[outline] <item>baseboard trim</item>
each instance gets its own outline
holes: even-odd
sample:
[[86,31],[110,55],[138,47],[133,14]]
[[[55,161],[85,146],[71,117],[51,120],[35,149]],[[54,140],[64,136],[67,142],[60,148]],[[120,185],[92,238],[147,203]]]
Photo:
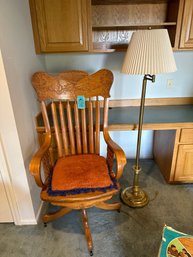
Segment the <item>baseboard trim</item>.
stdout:
[[46,204],[42,201],[41,200],[40,205],[38,209],[37,213],[34,219],[28,219],[30,220],[24,219],[26,220],[20,220],[18,224],[16,225],[37,225],[39,222],[41,218],[44,207],[45,209]]
[[30,220],[20,220],[20,223],[17,225],[37,225],[37,223],[36,219],[32,219]]

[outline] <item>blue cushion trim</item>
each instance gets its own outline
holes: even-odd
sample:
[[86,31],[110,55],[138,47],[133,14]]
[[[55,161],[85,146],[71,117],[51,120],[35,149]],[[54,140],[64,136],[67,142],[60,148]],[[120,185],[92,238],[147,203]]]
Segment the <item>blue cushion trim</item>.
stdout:
[[78,188],[70,190],[52,190],[51,181],[52,183],[52,174],[51,174],[49,179],[48,190],[47,189],[48,195],[53,196],[60,196],[73,195],[77,194],[93,192],[97,191],[106,192],[108,190],[114,189],[118,189],[116,182],[117,181],[109,176],[112,182],[112,184],[111,185],[106,187],[88,188]]

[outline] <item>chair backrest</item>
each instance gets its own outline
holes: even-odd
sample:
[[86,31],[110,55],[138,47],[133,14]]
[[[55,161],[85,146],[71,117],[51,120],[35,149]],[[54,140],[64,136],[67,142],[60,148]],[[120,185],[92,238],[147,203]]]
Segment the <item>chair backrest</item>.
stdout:
[[[46,132],[51,132],[52,125],[54,128],[58,154],[58,158],[64,156],[74,154],[93,153],[100,154],[100,129],[103,124],[103,130],[107,129],[108,117],[108,101],[110,89],[113,81],[113,75],[111,71],[103,69],[95,73],[90,75],[82,71],[69,71],[61,73],[55,76],[50,75],[44,72],[38,72],[33,75],[32,79],[32,83],[41,104],[41,108]],[[86,100],[86,108],[79,109],[77,97],[84,96]],[[101,115],[101,107],[103,107],[103,115]]]

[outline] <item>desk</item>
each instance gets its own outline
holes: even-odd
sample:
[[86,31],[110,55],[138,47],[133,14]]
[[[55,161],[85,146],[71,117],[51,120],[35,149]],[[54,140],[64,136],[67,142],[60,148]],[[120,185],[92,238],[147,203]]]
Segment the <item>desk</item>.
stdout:
[[[167,182],[172,183],[193,183],[193,105],[177,105],[173,106],[146,106],[145,109],[143,130],[154,130],[154,134],[153,155],[155,160]],[[109,131],[126,131],[137,130],[139,107],[114,107],[109,109]],[[41,116],[40,114],[36,116],[36,127],[39,137],[40,144],[42,145],[44,129]],[[54,148],[54,141],[53,146]]]
[[[153,153],[154,159],[158,165],[167,182],[189,182],[187,183],[193,182],[193,105],[179,105],[175,106],[147,106],[145,109],[143,130],[154,130],[154,136]],[[109,110],[109,130],[118,131],[137,130],[139,107],[117,107]]]

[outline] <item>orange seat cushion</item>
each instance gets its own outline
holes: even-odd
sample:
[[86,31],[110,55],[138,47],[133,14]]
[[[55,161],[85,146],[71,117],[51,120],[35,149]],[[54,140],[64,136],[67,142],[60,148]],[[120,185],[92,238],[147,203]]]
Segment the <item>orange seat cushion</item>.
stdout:
[[74,194],[84,193],[97,191],[101,191],[105,192],[108,189],[112,189],[117,188],[115,180],[110,177],[106,161],[104,157],[99,156],[95,154],[83,154],[79,155],[74,155],[65,157],[58,159],[52,174],[48,190],[48,194],[54,196]]

